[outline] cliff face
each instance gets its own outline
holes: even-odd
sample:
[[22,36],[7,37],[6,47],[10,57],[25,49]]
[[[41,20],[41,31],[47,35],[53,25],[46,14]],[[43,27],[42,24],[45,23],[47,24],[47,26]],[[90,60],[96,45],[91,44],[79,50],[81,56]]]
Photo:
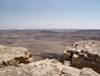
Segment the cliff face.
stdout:
[[[89,68],[78,69],[74,67],[66,65],[65,65],[61,63],[55,59],[47,59],[39,61],[34,61],[34,59],[31,54],[31,53],[28,52],[28,49],[20,47],[12,47],[4,46],[0,45],[0,67],[1,65],[0,70],[0,76],[100,76],[100,75],[91,69]],[[73,55],[71,55],[71,56],[75,56]],[[69,54],[70,56],[70,52]]]
[[62,55],[61,61],[63,64],[65,60],[69,60],[70,61],[72,66],[74,66],[78,68],[88,67],[93,69],[97,72],[100,73],[100,41],[80,41],[75,43],[71,46],[69,46],[65,47],[63,57]]

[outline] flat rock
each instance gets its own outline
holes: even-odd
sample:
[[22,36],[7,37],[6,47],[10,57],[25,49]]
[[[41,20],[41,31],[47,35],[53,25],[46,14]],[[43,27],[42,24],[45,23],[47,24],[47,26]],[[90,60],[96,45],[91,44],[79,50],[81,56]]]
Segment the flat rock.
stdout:
[[80,76],[100,76],[100,75],[91,69],[87,68],[83,68],[80,74]]
[[88,40],[86,41],[80,41],[73,44],[73,47],[77,48],[75,49],[86,51],[91,54],[98,54],[99,53],[100,55],[100,41],[92,40]]

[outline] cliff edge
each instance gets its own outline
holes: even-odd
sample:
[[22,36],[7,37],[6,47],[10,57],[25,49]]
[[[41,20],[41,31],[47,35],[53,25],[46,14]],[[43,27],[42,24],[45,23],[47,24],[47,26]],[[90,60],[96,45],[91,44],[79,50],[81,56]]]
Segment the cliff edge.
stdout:
[[28,50],[28,49],[21,47],[12,47],[4,46],[0,45],[0,67],[1,65],[0,70],[0,76],[100,76],[100,75],[93,70],[89,68],[78,69],[74,67],[66,65],[65,65],[61,63],[55,59],[48,59],[37,61],[33,61],[35,60],[31,54]]
[[86,67],[91,68],[97,72],[100,73],[100,41],[90,40],[86,40],[88,41],[80,41],[75,43],[71,46],[68,46],[64,48],[64,55],[63,53],[62,57],[60,61],[61,61],[64,65],[65,61],[70,61],[72,67],[73,66],[79,68],[81,68]]
[[12,65],[16,65],[22,63],[26,64],[32,62],[30,61],[34,61],[34,59],[32,55],[28,50],[28,49],[21,47],[11,47],[0,45],[0,68],[6,66]]

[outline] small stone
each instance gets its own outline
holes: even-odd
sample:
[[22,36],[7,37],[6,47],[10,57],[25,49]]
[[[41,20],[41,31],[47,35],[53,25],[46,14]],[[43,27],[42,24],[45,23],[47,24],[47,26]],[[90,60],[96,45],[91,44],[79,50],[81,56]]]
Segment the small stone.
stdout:
[[83,58],[84,57],[84,53],[79,53],[78,56],[79,58]]

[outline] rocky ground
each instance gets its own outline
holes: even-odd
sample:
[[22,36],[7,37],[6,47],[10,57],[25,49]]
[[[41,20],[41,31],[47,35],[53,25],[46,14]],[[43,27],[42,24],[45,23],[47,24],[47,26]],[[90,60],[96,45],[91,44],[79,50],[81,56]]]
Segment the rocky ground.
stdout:
[[22,63],[27,64],[33,61],[35,61],[35,60],[32,55],[28,50],[28,49],[21,47],[11,47],[0,45],[0,68],[3,67],[11,65],[14,65]]
[[[64,54],[62,56],[61,60],[63,63],[63,64],[57,60],[55,59],[48,59],[37,61],[36,62],[34,58],[33,58],[31,54],[28,50],[29,49],[18,47],[11,47],[0,45],[0,60],[1,58],[0,64],[2,67],[0,69],[0,76],[100,76],[99,71],[99,69],[96,73],[95,71],[97,71],[93,68],[94,69],[90,69],[93,67],[95,67],[95,68],[100,66],[99,60],[100,60],[99,58],[98,60],[99,56],[99,51],[100,41],[80,41],[75,43],[71,46],[67,46],[64,50]],[[90,64],[88,67],[88,64],[84,62],[88,62]],[[95,64],[99,63],[98,64],[98,65]],[[71,66],[69,65],[72,64]],[[91,65],[92,64],[94,65]],[[89,67],[90,66],[92,67]],[[80,67],[82,68],[79,68]]]
[[78,69],[76,68],[64,65],[61,64],[61,63],[54,59],[47,59],[39,61],[28,63],[30,64],[19,64],[16,66],[10,66],[2,68],[0,68],[0,76],[100,76],[100,75],[91,69],[89,68]]
[[62,55],[61,62],[64,63],[66,63],[63,61],[69,60],[72,67],[73,66],[74,66],[78,68],[88,67],[93,69],[97,72],[100,73],[100,41],[91,40],[87,40],[85,41],[80,41],[75,43],[71,46],[68,46],[64,48],[64,54]]

